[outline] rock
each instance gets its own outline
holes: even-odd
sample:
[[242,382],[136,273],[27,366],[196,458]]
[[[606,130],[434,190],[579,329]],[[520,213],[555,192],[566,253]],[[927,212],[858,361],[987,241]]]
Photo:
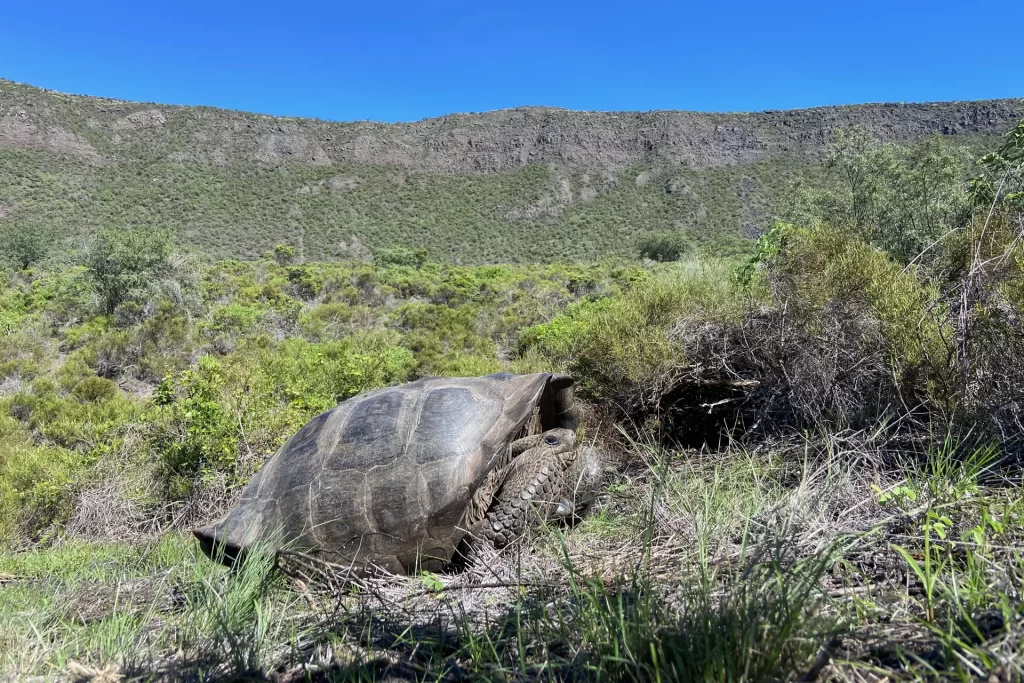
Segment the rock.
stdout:
[[57,125],[40,127],[22,112],[17,115],[0,118],[0,148],[5,146],[37,149],[77,157],[95,163],[101,163],[103,159],[99,152],[80,136]]
[[136,130],[146,128],[155,128],[162,127],[166,122],[166,117],[163,111],[156,109],[150,109],[132,113],[118,120],[115,124],[115,128],[127,130]]

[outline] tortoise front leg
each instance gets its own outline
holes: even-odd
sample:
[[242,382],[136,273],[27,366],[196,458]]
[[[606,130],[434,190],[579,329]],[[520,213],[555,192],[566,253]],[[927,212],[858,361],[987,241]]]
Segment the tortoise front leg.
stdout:
[[474,535],[488,540],[498,549],[506,546],[525,531],[528,526],[550,519],[569,514],[572,507],[561,497],[567,471],[572,462],[576,436],[568,430],[556,429],[539,435],[518,440],[513,443],[513,449],[525,446],[526,450],[513,460],[493,499],[492,504],[473,531]]

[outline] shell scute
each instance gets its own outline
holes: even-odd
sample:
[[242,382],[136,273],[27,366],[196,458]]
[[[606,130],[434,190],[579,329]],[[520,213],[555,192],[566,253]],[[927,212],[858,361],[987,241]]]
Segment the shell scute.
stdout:
[[465,456],[479,448],[481,439],[491,426],[487,418],[489,413],[500,414],[496,401],[476,396],[469,389],[462,387],[443,387],[424,392],[418,417],[410,435],[407,454],[415,463],[424,464]]
[[412,467],[402,465],[380,472],[374,472],[367,475],[367,481],[371,491],[367,506],[370,517],[379,533],[390,536],[419,538],[425,535],[428,514],[424,507],[426,502],[422,482]]
[[383,464],[382,459],[395,456],[397,451],[396,437],[404,431],[400,429],[407,399],[404,392],[396,391],[369,395],[349,406],[343,404],[338,408],[340,420],[331,420],[335,438],[332,449],[328,452],[326,466],[332,469],[363,469]]
[[333,479],[324,484],[321,476],[321,485],[317,494],[310,502],[310,516],[318,522],[312,531],[319,542],[325,547],[340,548],[357,539],[360,535],[355,529],[365,527],[366,494],[368,490],[363,477],[352,477]]

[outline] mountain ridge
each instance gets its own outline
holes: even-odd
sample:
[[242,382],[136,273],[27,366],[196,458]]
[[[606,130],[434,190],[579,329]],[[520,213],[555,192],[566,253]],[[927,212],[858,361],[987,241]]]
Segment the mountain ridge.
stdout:
[[692,109],[607,110],[597,109],[575,109],[553,105],[525,104],[488,110],[453,112],[406,121],[382,121],[371,119],[332,119],[313,116],[278,114],[201,104],[184,104],[161,102],[153,100],[134,100],[56,90],[0,77],[0,87],[9,86],[66,98],[92,100],[111,104],[173,108],[207,109],[275,119],[290,119],[323,123],[352,124],[364,123],[389,126],[413,125],[419,123],[456,116],[477,116],[523,110],[530,110],[592,114],[608,114],[612,115],[637,114],[679,113],[715,116],[739,116],[836,109],[848,109],[868,107],[924,107],[969,104],[991,104],[1007,103],[1024,105],[1024,97],[1011,97],[995,98],[911,101],[874,101],[786,108],[769,108],[754,110],[741,110],[719,111]]
[[[518,107],[479,113],[452,114],[413,122],[383,123],[368,121],[338,122],[298,117],[281,117],[207,107],[145,103],[53,93],[0,80],[0,144],[54,149],[96,160],[116,156],[115,148],[138,138],[152,144],[154,136],[141,131],[189,125],[194,131],[190,142],[204,145],[216,137],[220,143],[207,158],[189,158],[187,150],[168,146],[166,152],[172,159],[223,163],[232,157],[269,164],[289,162],[323,165],[336,162],[387,164],[428,172],[497,172],[535,163],[562,163],[617,171],[637,162],[702,165],[750,163],[774,154],[794,153],[814,158],[826,144],[832,129],[860,125],[885,141],[904,142],[928,135],[998,134],[1012,126],[1024,111],[1024,100],[1011,99],[934,103],[880,103],[741,113],[716,113],[664,110],[640,112],[594,112],[545,107]],[[87,116],[92,135],[63,127],[57,120],[69,104]],[[61,101],[21,109],[40,96]],[[221,120],[221,125],[208,126],[211,117]],[[96,140],[106,135],[108,145]]]
[[797,182],[813,185],[828,181],[820,166],[833,130],[859,124],[882,141],[908,143],[936,134],[985,150],[1024,115],[1024,98],[942,103],[880,103],[750,113],[652,112],[584,112],[548,107],[525,107],[445,116],[404,123],[338,122],[181,105],[162,105],[57,93],[0,79],[0,220],[44,220],[57,224],[67,236],[84,236],[98,227],[156,225],[173,229],[181,241],[218,256],[256,257],[278,243],[291,243],[307,259],[343,258],[396,244],[427,249],[431,258],[472,263],[596,258],[629,253],[637,236],[656,231],[682,231],[694,242],[733,252],[769,220],[787,188]]

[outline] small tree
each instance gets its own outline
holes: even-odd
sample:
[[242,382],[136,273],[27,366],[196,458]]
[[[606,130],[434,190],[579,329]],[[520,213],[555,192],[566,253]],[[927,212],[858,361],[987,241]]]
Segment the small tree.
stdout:
[[690,241],[680,232],[662,232],[643,236],[637,242],[637,250],[641,258],[646,258],[661,262],[676,261],[691,250]]
[[811,214],[835,227],[851,227],[862,239],[885,250],[900,262],[907,263],[923,256],[933,258],[939,253],[931,246],[962,223],[968,202],[963,182],[971,159],[965,150],[936,137],[920,141],[908,147],[879,143],[865,130],[856,128],[836,131],[829,152],[828,165],[838,173],[842,181],[840,192],[824,192],[813,199]]
[[977,161],[982,173],[971,180],[970,193],[972,203],[983,210],[1004,210],[1017,214],[1024,214],[1024,119],[1006,135],[1004,143],[999,150],[985,155]]
[[402,247],[395,247],[378,250],[374,254],[374,262],[380,265],[394,265],[420,268],[426,263],[427,257],[427,251],[424,249],[413,249]]
[[14,221],[8,224],[5,223],[0,231],[0,249],[7,260],[19,269],[24,270],[44,259],[50,251],[54,236],[54,231],[47,225],[33,221]]
[[294,246],[285,244],[279,244],[274,247],[272,254],[275,261],[281,266],[285,266],[293,264],[296,259],[296,249]]
[[169,258],[172,252],[171,236],[166,230],[132,229],[127,231],[103,230],[94,237],[86,257],[87,270],[101,299],[104,311],[111,314],[120,305],[130,300],[138,301],[146,298],[170,269]]

